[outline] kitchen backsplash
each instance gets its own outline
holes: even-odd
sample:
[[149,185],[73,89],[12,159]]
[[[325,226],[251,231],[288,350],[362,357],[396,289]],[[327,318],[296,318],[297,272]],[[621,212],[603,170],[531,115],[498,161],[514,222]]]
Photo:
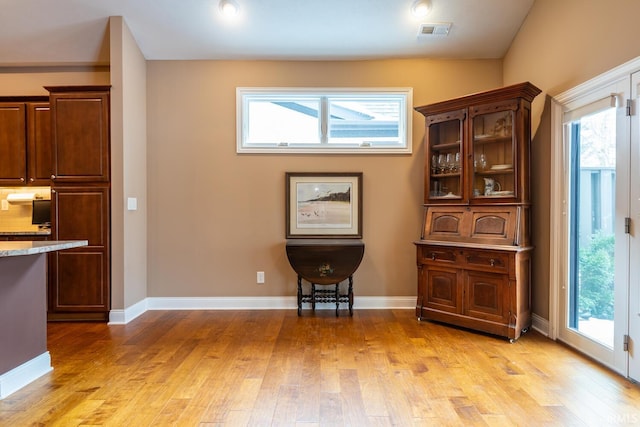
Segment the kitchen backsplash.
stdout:
[[31,201],[15,201],[7,200],[9,194],[33,194],[33,197],[39,199],[51,199],[51,191],[50,187],[0,187],[0,232],[34,231],[38,231],[38,226],[31,223],[32,219],[32,205]]

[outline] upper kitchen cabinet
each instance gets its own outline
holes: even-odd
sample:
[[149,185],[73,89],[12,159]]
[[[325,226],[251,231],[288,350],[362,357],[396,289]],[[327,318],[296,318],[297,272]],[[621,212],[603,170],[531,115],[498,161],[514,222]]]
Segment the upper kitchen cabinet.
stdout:
[[26,108],[24,103],[16,103],[4,102],[0,104],[0,183],[4,185],[26,185],[26,166],[27,162],[26,157]]
[[70,87],[45,87],[50,93],[50,101],[52,118],[52,169],[51,180],[56,183],[108,182],[110,178],[109,113],[109,86],[74,86]]
[[530,103],[540,90],[528,82],[415,108],[425,116],[426,159],[425,163],[424,204],[457,204],[529,203],[529,185]]
[[51,157],[50,116],[49,105],[46,98],[38,97],[8,98],[0,98],[0,185],[8,186],[41,185],[49,185],[51,173]]
[[48,102],[32,102],[26,104],[27,108],[28,157],[28,184],[50,186],[52,170],[51,122],[50,107]]

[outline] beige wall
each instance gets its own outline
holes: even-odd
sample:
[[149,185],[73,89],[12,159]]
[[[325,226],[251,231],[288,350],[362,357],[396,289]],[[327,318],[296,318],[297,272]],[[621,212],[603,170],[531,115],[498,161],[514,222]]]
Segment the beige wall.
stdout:
[[109,84],[109,67],[102,66],[100,67],[70,66],[68,67],[0,67],[0,96],[48,96],[49,94],[44,88],[44,86],[89,85],[102,85]]
[[[135,41],[123,17],[111,17],[110,22],[111,82],[111,149],[112,171],[111,190],[112,218],[112,309],[125,309],[147,297],[147,177],[146,158],[147,154],[146,113],[146,61]],[[137,210],[127,210],[127,198],[135,198],[137,202]]]
[[532,170],[533,234],[536,247],[533,274],[533,302],[534,312],[544,318],[549,319],[549,235],[551,226],[549,216],[550,201],[548,196],[551,185],[549,176],[551,133],[549,103],[549,98],[640,55],[640,46],[637,42],[637,20],[640,15],[640,0],[613,0],[609,1],[583,0],[536,0],[534,5],[504,60],[504,84],[527,80],[544,90],[534,102],[534,125],[536,129],[532,152]]
[[[421,217],[424,117],[413,113],[413,155],[238,155],[235,151],[235,89],[239,86],[307,86],[354,87],[359,86],[414,87],[414,106],[502,86],[502,61],[389,60],[385,61],[321,62],[215,61],[150,61],[148,65],[148,297],[211,296],[295,296],[295,274],[287,262],[284,247],[284,174],[288,171],[362,171],[364,175],[364,239],[366,246],[364,260],[355,275],[355,294],[363,296],[416,296],[416,269],[414,241],[419,237]],[[266,284],[256,285],[257,270],[266,272]]]

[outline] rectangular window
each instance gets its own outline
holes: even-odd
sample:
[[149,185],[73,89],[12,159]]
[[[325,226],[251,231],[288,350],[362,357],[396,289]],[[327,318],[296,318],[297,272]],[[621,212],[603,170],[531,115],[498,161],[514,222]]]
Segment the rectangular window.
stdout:
[[373,89],[263,88],[237,88],[237,153],[244,153],[391,153],[411,153],[412,88],[392,89]]

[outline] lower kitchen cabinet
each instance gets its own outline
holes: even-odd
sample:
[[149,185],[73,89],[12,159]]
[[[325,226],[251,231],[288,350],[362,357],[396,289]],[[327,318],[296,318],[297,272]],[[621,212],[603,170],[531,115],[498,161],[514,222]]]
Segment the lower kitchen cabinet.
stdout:
[[52,253],[49,258],[48,309],[48,320],[52,321],[59,320],[108,321],[110,306],[110,193],[108,184],[94,186],[54,186],[52,190],[52,206],[54,217],[52,224],[52,237],[56,240],[88,240],[88,246]]

